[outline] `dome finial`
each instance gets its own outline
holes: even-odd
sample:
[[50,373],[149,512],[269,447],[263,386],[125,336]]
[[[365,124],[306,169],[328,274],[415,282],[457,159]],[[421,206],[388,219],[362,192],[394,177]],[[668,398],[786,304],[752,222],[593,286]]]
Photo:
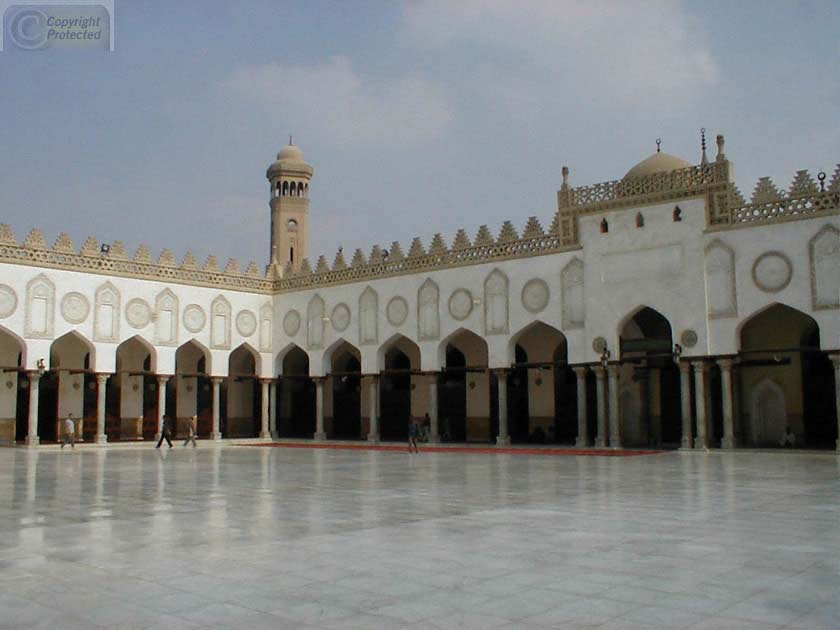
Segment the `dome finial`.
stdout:
[[661,150],[661,146],[662,140],[661,138],[657,138],[656,141],[656,151],[658,154]]
[[291,133],[289,136],[289,145],[293,145],[293,141]]
[[705,134],[706,130],[704,126],[700,129],[701,139],[701,164],[705,166],[708,162],[706,152],[706,138]]

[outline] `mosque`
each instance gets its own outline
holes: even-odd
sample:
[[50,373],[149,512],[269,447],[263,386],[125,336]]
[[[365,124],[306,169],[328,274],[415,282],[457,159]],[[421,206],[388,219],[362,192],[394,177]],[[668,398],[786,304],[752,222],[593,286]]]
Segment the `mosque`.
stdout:
[[717,449],[778,447],[786,433],[796,448],[840,449],[840,165],[832,175],[799,171],[786,191],[760,178],[749,200],[737,189],[722,135],[718,135],[716,156],[707,159],[704,141],[698,165],[658,151],[629,169],[621,179],[577,187],[564,166],[554,217],[520,217],[494,234],[485,226],[422,243],[420,239],[312,261],[308,253],[309,194],[314,172],[297,145],[284,146],[267,170],[271,227],[269,262],[264,269],[230,260],[223,268],[213,255],[202,264],[189,252],[180,263],[168,249],[155,258],[145,245],[130,256],[119,241],[104,245],[91,236],[79,250],[65,233],[51,247],[36,228],[21,243],[6,224],[0,228],[0,442],[34,447],[61,439],[62,419],[72,412],[79,438],[91,443],[154,440],[165,413],[175,419],[180,434],[197,415],[199,438],[404,441],[409,417],[429,417],[430,442],[511,444],[541,442],[579,447]]

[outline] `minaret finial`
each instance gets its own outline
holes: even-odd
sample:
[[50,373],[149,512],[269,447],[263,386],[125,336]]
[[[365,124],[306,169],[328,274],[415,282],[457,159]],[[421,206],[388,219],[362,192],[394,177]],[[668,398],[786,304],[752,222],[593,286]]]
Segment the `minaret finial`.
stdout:
[[293,145],[293,141],[291,133],[289,136],[289,145]]
[[702,150],[701,159],[701,165],[707,165],[708,161],[706,153],[706,138],[705,134],[706,130],[704,126],[700,129],[701,137],[701,152]]
[[661,150],[661,145],[662,141],[661,138],[657,138],[656,141],[656,151],[658,154]]

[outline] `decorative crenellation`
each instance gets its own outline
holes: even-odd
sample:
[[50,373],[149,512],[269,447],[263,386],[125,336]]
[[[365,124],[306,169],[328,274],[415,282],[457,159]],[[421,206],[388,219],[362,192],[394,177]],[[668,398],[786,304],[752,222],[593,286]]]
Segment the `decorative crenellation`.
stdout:
[[710,224],[714,227],[742,227],[748,224],[789,221],[840,212],[840,165],[838,165],[828,186],[818,185],[807,170],[798,170],[787,192],[780,190],[769,177],[761,177],[755,187],[748,203],[735,185],[731,185],[725,195],[714,195],[710,212]]
[[70,270],[116,276],[122,276],[244,291],[270,293],[274,291],[273,281],[266,278],[255,262],[250,262],[243,274],[236,259],[229,259],[224,271],[219,271],[218,259],[211,255],[201,267],[192,252],[187,252],[180,266],[171,250],[164,249],[155,263],[148,247],[142,244],[138,247],[134,256],[129,258],[121,241],[114,241],[106,254],[101,251],[99,241],[93,237],[88,237],[80,250],[76,250],[73,240],[65,233],[60,234],[53,245],[49,247],[42,231],[36,228],[30,231],[23,243],[19,244],[10,226],[6,224],[0,224],[0,262]]

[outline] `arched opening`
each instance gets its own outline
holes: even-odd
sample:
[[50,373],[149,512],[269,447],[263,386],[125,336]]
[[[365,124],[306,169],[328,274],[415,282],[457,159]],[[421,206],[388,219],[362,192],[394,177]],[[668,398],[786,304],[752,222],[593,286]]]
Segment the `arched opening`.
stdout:
[[50,348],[50,369],[40,381],[39,396],[39,436],[42,442],[57,441],[62,434],[61,421],[71,413],[76,425],[76,435],[78,440],[93,440],[96,429],[96,406],[97,386],[95,376],[92,369],[94,349],[91,343],[77,331],[72,331],[53,341]]
[[106,431],[109,441],[121,440],[123,441],[153,439],[156,430],[157,416],[157,384],[154,372],[154,348],[140,337],[136,336],[123,342],[118,346],[116,354],[116,372],[107,382]]
[[28,378],[23,370],[25,345],[21,339],[0,326],[0,370],[2,378],[0,389],[0,444],[10,444],[19,439],[25,439],[27,431],[28,401]]
[[486,342],[474,332],[463,329],[458,331],[442,342],[441,346],[444,350],[444,367],[439,381],[438,398],[439,431],[442,441],[461,442],[491,442],[495,440],[492,430],[490,407],[490,378],[487,371],[488,357],[488,350]]
[[257,366],[258,354],[249,344],[242,344],[229,355],[229,370],[225,388],[221,391],[224,402],[225,415],[220,421],[222,434],[230,438],[240,438],[255,437],[259,435],[261,416],[261,386],[257,377]]
[[304,186],[302,182],[300,182],[299,184],[298,182],[297,192],[299,197],[302,197],[304,194]]
[[837,425],[833,366],[826,353],[820,351],[820,333],[818,323],[807,314],[782,304],[775,304],[748,319],[740,330],[740,352],[737,373],[740,395],[737,401],[741,411],[735,431],[742,444],[761,447],[779,446],[786,427],[790,427],[795,437],[795,446],[811,448],[834,448],[837,438]]
[[289,190],[289,185],[288,181],[284,181],[282,185],[282,196],[288,196]]
[[346,342],[342,342],[331,352],[329,376],[327,384],[328,390],[332,392],[332,397],[325,397],[325,429],[328,435],[337,439],[360,439],[363,434],[361,419],[362,400],[361,383],[361,369],[360,354],[357,348]]
[[[680,376],[678,367],[674,360],[672,330],[670,323],[661,313],[647,306],[640,308],[626,320],[619,332],[621,367],[619,399],[622,413],[622,439],[625,444],[635,445],[679,448],[681,441]],[[722,435],[722,423],[719,403],[711,408],[713,433],[719,440]],[[719,390],[719,373],[715,370],[712,376],[712,390]],[[720,394],[711,398],[720,402]]]
[[197,416],[197,435],[201,437],[209,437],[212,431],[212,388],[209,376],[209,351],[195,340],[190,340],[177,349],[175,363],[175,377],[167,383],[166,412],[169,417],[175,419],[176,432],[175,437],[181,437],[186,435],[193,416]]
[[577,433],[577,396],[575,375],[567,363],[567,343],[564,335],[558,329],[538,321],[529,325],[511,339],[514,346],[514,360],[508,380],[508,413],[511,442],[550,443],[574,443]]
[[309,357],[300,347],[295,346],[283,356],[281,366],[281,374],[278,381],[278,435],[282,437],[303,438],[312,438],[316,428],[316,402],[315,384],[309,375]]
[[384,368],[381,372],[380,381],[380,433],[382,441],[406,441],[408,436],[408,424],[412,415],[421,415],[421,398],[426,401],[424,388],[418,388],[420,361],[420,350],[416,344],[402,335],[398,335],[383,347]]

